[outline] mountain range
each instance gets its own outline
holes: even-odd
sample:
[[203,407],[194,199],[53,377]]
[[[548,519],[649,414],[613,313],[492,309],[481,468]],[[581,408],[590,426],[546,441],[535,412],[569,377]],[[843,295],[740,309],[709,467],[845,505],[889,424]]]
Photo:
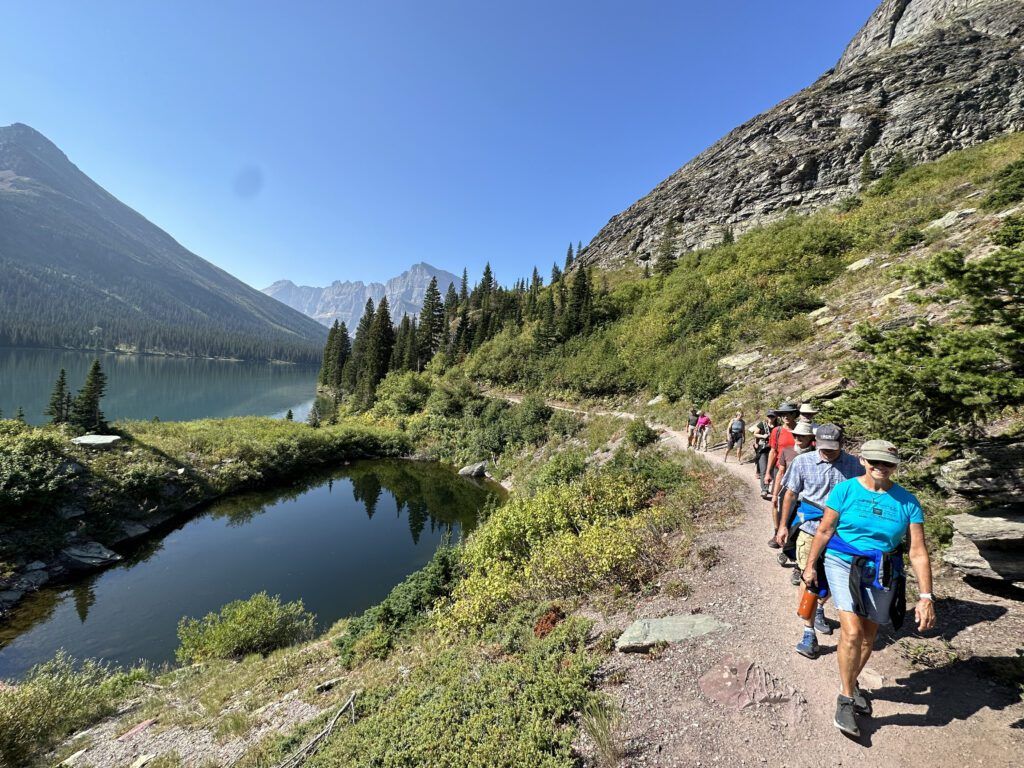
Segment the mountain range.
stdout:
[[314,362],[320,358],[327,333],[321,325],[251,287],[184,248],[168,234],[111,195],[82,172],[52,142],[31,127],[15,123],[0,130],[0,345],[61,347],[217,357]]
[[289,280],[280,280],[263,289],[264,293],[316,320],[326,326],[331,326],[336,319],[345,323],[350,333],[354,331],[364,310],[367,299],[373,299],[375,306],[382,297],[387,297],[393,321],[399,322],[404,314],[418,315],[422,307],[425,292],[432,278],[437,278],[438,289],[443,298],[450,284],[459,287],[460,279],[455,275],[422,262],[384,283],[374,282],[366,284],[360,281],[336,281],[325,287],[298,286]]
[[[864,184],[894,164],[923,162],[1008,132],[1024,130],[1024,3],[1019,0],[883,0],[831,69],[810,86],[735,129],[693,159],[625,211],[613,217],[584,250],[579,263],[613,268],[655,259],[661,251],[681,252],[709,246],[795,212],[808,213],[856,194]],[[658,251],[667,236],[666,249]]]

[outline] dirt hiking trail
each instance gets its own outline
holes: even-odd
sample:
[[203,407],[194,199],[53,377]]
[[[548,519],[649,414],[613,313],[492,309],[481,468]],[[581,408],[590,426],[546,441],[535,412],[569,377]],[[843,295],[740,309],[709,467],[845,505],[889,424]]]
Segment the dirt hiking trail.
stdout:
[[[779,766],[827,768],[840,765],[933,768],[972,766],[1024,766],[1024,707],[1014,686],[995,682],[1024,640],[1024,606],[1018,601],[977,591],[950,574],[936,573],[937,628],[919,635],[909,604],[907,622],[897,634],[884,627],[860,682],[873,701],[874,717],[860,717],[860,739],[845,738],[832,724],[839,684],[835,650],[840,631],[819,636],[822,654],[812,661],[794,652],[803,627],[796,615],[796,590],[790,583],[791,569],[778,565],[778,551],[766,545],[771,532],[768,503],[762,500],[748,452],[743,464],[721,462],[721,448],[702,454],[744,483],[743,512],[733,527],[701,536],[699,544],[718,553],[718,563],[696,576],[689,574],[690,595],[673,598],[663,594],[641,602],[627,619],[703,613],[730,625],[726,630],[671,645],[656,655],[614,653],[602,671],[602,688],[622,706],[619,735],[623,751],[621,766]],[[698,680],[730,655],[743,673],[745,662],[753,662],[745,686],[778,703],[749,704],[745,709],[716,702],[703,693]],[[662,433],[662,446],[681,451],[687,450],[684,434],[654,423]],[[829,605],[825,615],[836,621],[836,611]]]

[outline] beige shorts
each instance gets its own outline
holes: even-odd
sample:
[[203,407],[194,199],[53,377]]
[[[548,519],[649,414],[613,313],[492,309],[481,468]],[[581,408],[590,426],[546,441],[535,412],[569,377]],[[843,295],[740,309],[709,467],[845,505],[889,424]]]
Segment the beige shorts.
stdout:
[[796,542],[796,558],[798,566],[801,572],[806,568],[808,561],[814,536],[802,530],[798,534]]

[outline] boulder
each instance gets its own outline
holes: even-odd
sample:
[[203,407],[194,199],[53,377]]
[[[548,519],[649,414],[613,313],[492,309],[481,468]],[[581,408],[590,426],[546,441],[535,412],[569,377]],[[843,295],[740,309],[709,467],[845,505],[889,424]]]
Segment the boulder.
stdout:
[[750,352],[733,355],[725,357],[719,360],[720,365],[737,369],[742,369],[747,367],[758,360],[762,358],[762,352],[754,350]]
[[74,438],[71,441],[74,445],[93,448],[106,448],[114,445],[122,440],[121,436],[113,435],[87,435]]
[[912,290],[907,286],[903,286],[895,290],[880,297],[872,302],[872,307],[880,307],[894,301],[900,301]]
[[0,608],[4,608],[17,602],[24,594],[24,590],[11,589],[0,591]]
[[976,544],[987,544],[1012,548],[1015,544],[1024,545],[1024,513],[1017,511],[1010,507],[999,507],[977,513],[953,515],[946,518],[957,533],[967,538]]
[[486,473],[486,462],[482,461],[477,463],[465,466],[459,470],[458,475],[477,478],[485,477]]
[[812,387],[805,391],[800,398],[801,402],[832,399],[840,395],[849,385],[849,380],[843,376],[835,379],[830,379]]
[[830,312],[830,308],[827,306],[823,306],[808,313],[808,318],[813,319],[820,317]]
[[1018,442],[994,442],[977,444],[965,452],[964,458],[948,462],[939,468],[938,484],[945,490],[951,493],[973,499],[983,498],[987,504],[1008,504],[1024,500],[1024,441]]
[[62,553],[70,567],[78,569],[89,569],[103,566],[121,560],[121,556],[97,542],[88,542],[65,548]]
[[120,533],[113,543],[118,543],[147,535],[150,529],[144,525],[131,521],[126,521],[121,523],[120,528]]
[[664,395],[660,394],[650,400],[645,404],[648,406],[654,406],[662,403],[665,399]]
[[26,591],[35,591],[49,581],[50,575],[44,570],[35,570],[21,575],[16,581],[17,588]]
[[65,520],[77,518],[86,514],[86,510],[82,506],[75,504],[69,504],[63,506],[58,509],[58,515]]
[[642,652],[661,642],[677,642],[707,634],[729,626],[709,616],[702,614],[693,614],[644,619],[637,620],[626,629],[616,642],[616,648],[621,652]]
[[816,319],[813,324],[818,327],[822,327],[830,324],[835,322],[836,318],[834,316],[826,315]]
[[865,257],[860,259],[859,259],[846,266],[846,270],[853,272],[858,271],[870,265],[874,260],[870,257]]
[[1024,559],[1020,551],[1016,551],[976,544],[966,537],[958,533],[954,533],[951,543],[942,556],[944,561],[969,576],[1013,582],[1024,582]]
[[38,560],[32,562],[25,566],[25,571],[28,572],[43,570],[47,567],[45,562]]
[[927,225],[927,228],[935,227],[944,229],[952,226],[959,221],[972,215],[976,212],[976,208],[967,208],[965,209],[951,211],[938,219],[934,220]]

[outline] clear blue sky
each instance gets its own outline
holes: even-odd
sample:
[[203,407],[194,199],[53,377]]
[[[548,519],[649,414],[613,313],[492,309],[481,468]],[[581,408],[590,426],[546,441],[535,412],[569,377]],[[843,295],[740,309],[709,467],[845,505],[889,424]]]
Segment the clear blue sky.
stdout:
[[84,172],[195,252],[260,289],[279,277],[319,286],[336,279],[384,280],[418,261],[477,276],[488,259],[502,284],[563,259],[568,242],[589,241],[604,223],[733,127],[815,80],[837,60],[845,44],[871,13],[877,0],[721,0],[711,3],[686,0],[459,2],[443,0],[397,2],[133,1],[52,2],[5,3],[0,51],[0,125],[24,121],[53,140]]

